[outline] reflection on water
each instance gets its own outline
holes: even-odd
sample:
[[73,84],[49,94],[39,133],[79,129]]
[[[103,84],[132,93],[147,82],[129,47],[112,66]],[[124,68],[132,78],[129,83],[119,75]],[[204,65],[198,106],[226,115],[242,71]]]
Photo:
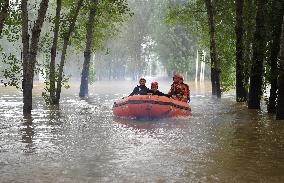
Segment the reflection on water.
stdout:
[[26,116],[24,116],[23,121],[22,128],[20,130],[22,133],[22,143],[26,143],[24,150],[27,153],[34,153],[35,151],[35,147],[33,143],[34,132],[34,128],[32,120],[32,116],[30,115]]
[[138,119],[140,120],[135,119],[131,119],[114,117],[113,122],[115,124],[117,124],[121,127],[128,128],[132,130],[137,130],[140,132],[146,131],[149,132],[154,132],[157,130],[163,130],[177,128],[182,128],[188,125],[188,118],[182,117],[176,118],[170,119],[172,120],[164,119],[151,119],[150,121],[146,119]]
[[[115,99],[126,96],[136,83],[131,83],[131,87],[121,83],[104,83],[100,82],[90,88],[90,97],[83,100],[77,97],[78,87],[64,93],[60,106],[46,106],[39,94],[35,93],[34,100],[34,109],[31,116],[22,116],[22,102],[21,93],[11,89],[0,89],[0,182],[284,182],[284,122],[274,121],[272,116],[267,115],[265,111],[248,110],[244,104],[235,104],[233,95],[226,93],[221,101],[211,97],[207,85],[202,86],[191,84],[193,116],[188,117],[154,120],[153,121],[117,118],[112,115],[111,107]],[[168,82],[160,83],[162,91],[167,91]]]

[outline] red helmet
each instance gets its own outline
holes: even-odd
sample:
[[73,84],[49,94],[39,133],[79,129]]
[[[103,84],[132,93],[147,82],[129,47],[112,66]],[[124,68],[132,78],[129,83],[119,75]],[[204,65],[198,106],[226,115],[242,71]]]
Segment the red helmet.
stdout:
[[158,82],[155,82],[155,81],[151,83],[151,87],[156,86],[158,89]]
[[173,80],[175,78],[179,78],[179,74],[174,74],[173,76]]

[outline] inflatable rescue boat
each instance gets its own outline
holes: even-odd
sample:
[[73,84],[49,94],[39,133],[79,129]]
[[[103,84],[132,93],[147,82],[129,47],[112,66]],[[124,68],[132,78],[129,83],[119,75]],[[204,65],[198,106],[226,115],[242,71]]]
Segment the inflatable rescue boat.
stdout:
[[140,118],[162,118],[166,117],[185,116],[191,115],[191,109],[188,103],[183,102],[175,100],[174,99],[163,96],[151,95],[133,95],[135,96],[130,96],[126,98],[115,101],[112,109],[115,116],[133,117]]

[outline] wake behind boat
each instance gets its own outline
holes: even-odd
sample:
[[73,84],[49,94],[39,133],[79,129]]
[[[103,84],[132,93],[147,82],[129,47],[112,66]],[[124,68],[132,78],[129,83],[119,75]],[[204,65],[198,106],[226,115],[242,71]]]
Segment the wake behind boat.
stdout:
[[115,116],[125,117],[148,118],[160,118],[180,116],[186,116],[191,115],[191,109],[188,103],[179,101],[174,99],[163,96],[151,95],[133,95],[135,96],[130,96],[126,98],[115,101],[112,109]]

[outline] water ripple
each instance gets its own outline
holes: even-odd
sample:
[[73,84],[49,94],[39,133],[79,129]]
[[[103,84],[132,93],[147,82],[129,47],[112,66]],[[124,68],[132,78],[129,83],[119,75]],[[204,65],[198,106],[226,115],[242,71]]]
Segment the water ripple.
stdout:
[[208,92],[192,93],[192,104],[193,116],[187,117],[153,120],[152,121],[117,118],[112,115],[111,107],[115,99],[125,96],[125,92],[91,94],[87,99],[81,99],[73,94],[63,95],[60,106],[47,106],[39,95],[34,97],[34,109],[30,117],[22,117],[22,99],[19,94],[2,94],[0,100],[0,170],[1,182],[283,182],[284,162],[284,123],[277,122],[263,111],[247,110],[245,104],[235,104],[233,94],[225,94],[221,101],[214,99]]

